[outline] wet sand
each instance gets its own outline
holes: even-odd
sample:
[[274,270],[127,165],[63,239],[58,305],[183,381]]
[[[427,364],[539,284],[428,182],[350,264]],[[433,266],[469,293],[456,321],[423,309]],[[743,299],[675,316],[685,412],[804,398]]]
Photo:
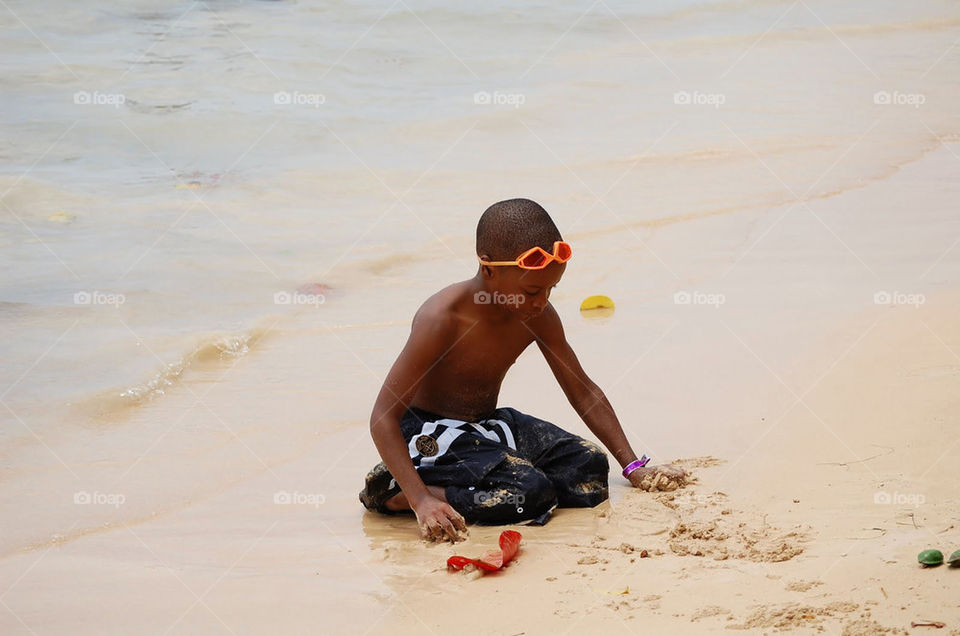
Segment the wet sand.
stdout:
[[[378,459],[367,429],[370,406],[385,372],[405,338],[414,308],[460,265],[450,257],[384,263],[369,303],[369,324],[341,321],[334,287],[324,307],[269,320],[249,353],[190,368],[162,398],[91,422],[83,431],[44,434],[42,444],[24,445],[0,487],[0,505],[18,518],[5,532],[0,577],[5,582],[0,631],[6,633],[377,633],[596,633],[649,629],[681,634],[731,629],[760,634],[780,629],[833,633],[912,633],[910,621],[942,620],[948,633],[960,634],[960,602],[952,592],[958,570],[918,568],[915,554],[928,547],[960,549],[960,502],[955,491],[960,369],[960,269],[957,145],[932,150],[874,182],[799,206],[744,210],[639,229],[643,246],[623,228],[589,234],[566,233],[579,250],[553,300],[585,368],[606,392],[634,444],[659,460],[682,459],[698,481],[671,494],[640,493],[614,473],[609,502],[594,509],[562,510],[544,527],[519,527],[525,539],[518,559],[500,574],[477,579],[444,571],[450,554],[478,555],[494,545],[500,528],[473,526],[469,540],[454,547],[420,542],[412,519],[365,513],[356,498],[364,473]],[[529,350],[509,373],[499,402],[543,417],[594,440],[564,399],[537,351]],[[576,311],[581,298],[605,292],[618,303],[613,316],[587,320]],[[469,257],[470,231],[449,243]],[[560,204],[558,224],[574,213]],[[613,244],[620,259],[603,259]]]

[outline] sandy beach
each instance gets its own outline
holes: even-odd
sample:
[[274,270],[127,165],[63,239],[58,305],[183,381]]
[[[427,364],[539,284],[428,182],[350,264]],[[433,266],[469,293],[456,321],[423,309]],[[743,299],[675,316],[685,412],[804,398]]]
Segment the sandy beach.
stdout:
[[[638,624],[676,634],[728,629],[763,631],[778,629],[856,633],[912,633],[910,621],[942,620],[956,633],[960,611],[950,569],[920,570],[914,555],[929,545],[952,551],[959,534],[955,467],[960,295],[944,283],[957,273],[957,258],[944,257],[930,272],[929,243],[947,250],[960,222],[948,213],[956,159],[943,147],[904,167],[892,179],[812,205],[812,212],[781,218],[774,211],[755,225],[733,216],[711,229],[679,223],[648,236],[652,250],[698,235],[718,240],[723,224],[752,227],[744,242],[767,233],[724,284],[696,283],[728,297],[722,306],[674,305],[670,296],[646,298],[645,307],[623,290],[615,316],[590,321],[577,315],[577,299],[596,284],[588,275],[571,275],[570,290],[556,298],[586,365],[602,382],[631,434],[657,457],[682,458],[699,482],[670,495],[641,493],[614,477],[610,504],[589,510],[562,510],[544,527],[525,527],[521,555],[504,573],[476,580],[444,571],[448,555],[481,553],[495,543],[500,528],[473,526],[470,540],[455,547],[420,543],[412,519],[364,513],[356,500],[360,473],[376,459],[362,416],[376,376],[405,334],[405,324],[339,327],[333,322],[294,330],[276,326],[245,358],[191,374],[164,400],[143,408],[121,427],[91,432],[103,460],[73,461],[68,441],[53,447],[88,493],[124,492],[122,507],[92,506],[78,512],[59,487],[56,466],[5,483],[6,507],[19,502],[18,523],[2,563],[5,580],[15,583],[5,598],[4,632],[127,631],[171,626],[171,632],[440,632],[461,626],[471,606],[470,633],[627,632]],[[588,437],[535,355],[524,355],[508,378],[502,403],[519,404]],[[811,217],[815,212],[836,223],[868,265],[891,274],[889,289],[925,289],[922,306],[874,304],[879,281]],[[892,193],[912,189],[930,203],[930,215],[900,227]],[[341,372],[331,385],[315,387],[316,360],[334,357]],[[149,449],[134,466],[108,459],[114,445]],[[153,443],[141,424],[155,419],[171,423],[166,435]],[[276,505],[277,492],[304,494],[299,505]],[[415,280],[427,262],[390,275]],[[789,251],[792,260],[771,271],[772,255]],[[815,298],[797,292],[812,279],[819,281]],[[41,536],[45,527],[64,528],[57,537]],[[847,280],[830,280],[829,273],[844,269]],[[848,210],[848,217],[829,216],[829,208]],[[843,229],[871,226],[857,237]]]
[[[497,32],[523,56],[515,66],[437,6],[379,7],[332,21],[349,30],[303,70],[307,52],[277,44],[288,31],[294,48],[330,16],[294,3],[215,4],[163,13],[106,4],[86,21],[11,2],[0,24],[14,36],[5,47],[28,67],[6,81],[2,123],[10,141],[0,157],[0,253],[7,272],[0,297],[5,362],[0,363],[0,633],[5,634],[414,634],[743,633],[960,634],[960,569],[917,565],[921,549],[960,550],[960,383],[960,131],[957,122],[960,15],[952,5],[882,6],[869,16],[861,5],[750,2],[630,9],[587,5],[543,18],[543,31],[532,31],[528,13],[473,9],[477,34]],[[413,517],[367,513],[356,498],[367,470],[379,460],[369,432],[370,407],[422,301],[445,285],[473,276],[475,222],[486,206],[509,195],[542,202],[576,252],[551,300],[585,369],[610,399],[634,448],[691,470],[694,482],[672,493],[642,493],[612,470],[610,501],[592,509],[562,509],[543,527],[521,526],[521,553],[505,570],[479,578],[446,570],[449,555],[478,556],[495,545],[502,527],[471,526],[469,540],[454,546],[420,541]],[[520,357],[505,380],[499,401],[593,440],[534,346]],[[90,86],[98,63],[118,74],[135,59],[118,112],[59,114],[57,100]],[[151,26],[153,35],[115,66],[74,45],[118,16]],[[236,51],[221,57],[200,46],[197,54],[220,70],[232,105],[215,117],[213,71],[174,65],[212,24]],[[273,93],[324,70],[325,110],[273,110]],[[578,311],[592,293],[614,298],[616,312],[598,318]],[[490,91],[492,108],[477,111],[476,92]],[[220,121],[204,145],[195,138]]]

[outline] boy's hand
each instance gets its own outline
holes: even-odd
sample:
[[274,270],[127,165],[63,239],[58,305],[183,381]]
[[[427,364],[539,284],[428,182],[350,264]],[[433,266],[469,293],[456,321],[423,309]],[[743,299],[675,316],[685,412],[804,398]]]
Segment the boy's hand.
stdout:
[[447,540],[454,542],[465,539],[468,532],[464,518],[447,503],[435,497],[428,495],[413,508],[418,520],[422,538],[431,541],[442,541]]
[[636,469],[630,473],[628,478],[633,486],[646,491],[672,491],[686,484],[689,475],[685,470],[671,465],[647,466]]

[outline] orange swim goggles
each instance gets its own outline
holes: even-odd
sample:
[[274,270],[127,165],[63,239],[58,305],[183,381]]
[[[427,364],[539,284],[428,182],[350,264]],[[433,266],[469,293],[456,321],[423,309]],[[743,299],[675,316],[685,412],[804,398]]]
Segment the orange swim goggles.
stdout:
[[478,259],[482,265],[499,266],[517,266],[523,269],[532,270],[544,269],[553,261],[564,263],[570,260],[572,253],[572,247],[566,241],[555,241],[552,255],[540,246],[536,246],[524,252],[513,261],[485,261],[478,256]]

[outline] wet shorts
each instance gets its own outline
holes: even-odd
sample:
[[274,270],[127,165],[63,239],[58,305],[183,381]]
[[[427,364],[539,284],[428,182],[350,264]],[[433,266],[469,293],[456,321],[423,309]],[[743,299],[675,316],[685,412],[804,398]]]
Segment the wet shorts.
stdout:
[[[410,406],[401,418],[401,430],[414,466],[425,484],[444,487],[447,500],[468,522],[487,524],[545,523],[555,507],[592,507],[607,499],[609,464],[605,453],[595,444],[547,422],[508,407],[496,409],[488,418],[472,422],[449,418]],[[382,461],[368,473],[360,499],[367,509],[390,513],[382,504],[401,491]]]

